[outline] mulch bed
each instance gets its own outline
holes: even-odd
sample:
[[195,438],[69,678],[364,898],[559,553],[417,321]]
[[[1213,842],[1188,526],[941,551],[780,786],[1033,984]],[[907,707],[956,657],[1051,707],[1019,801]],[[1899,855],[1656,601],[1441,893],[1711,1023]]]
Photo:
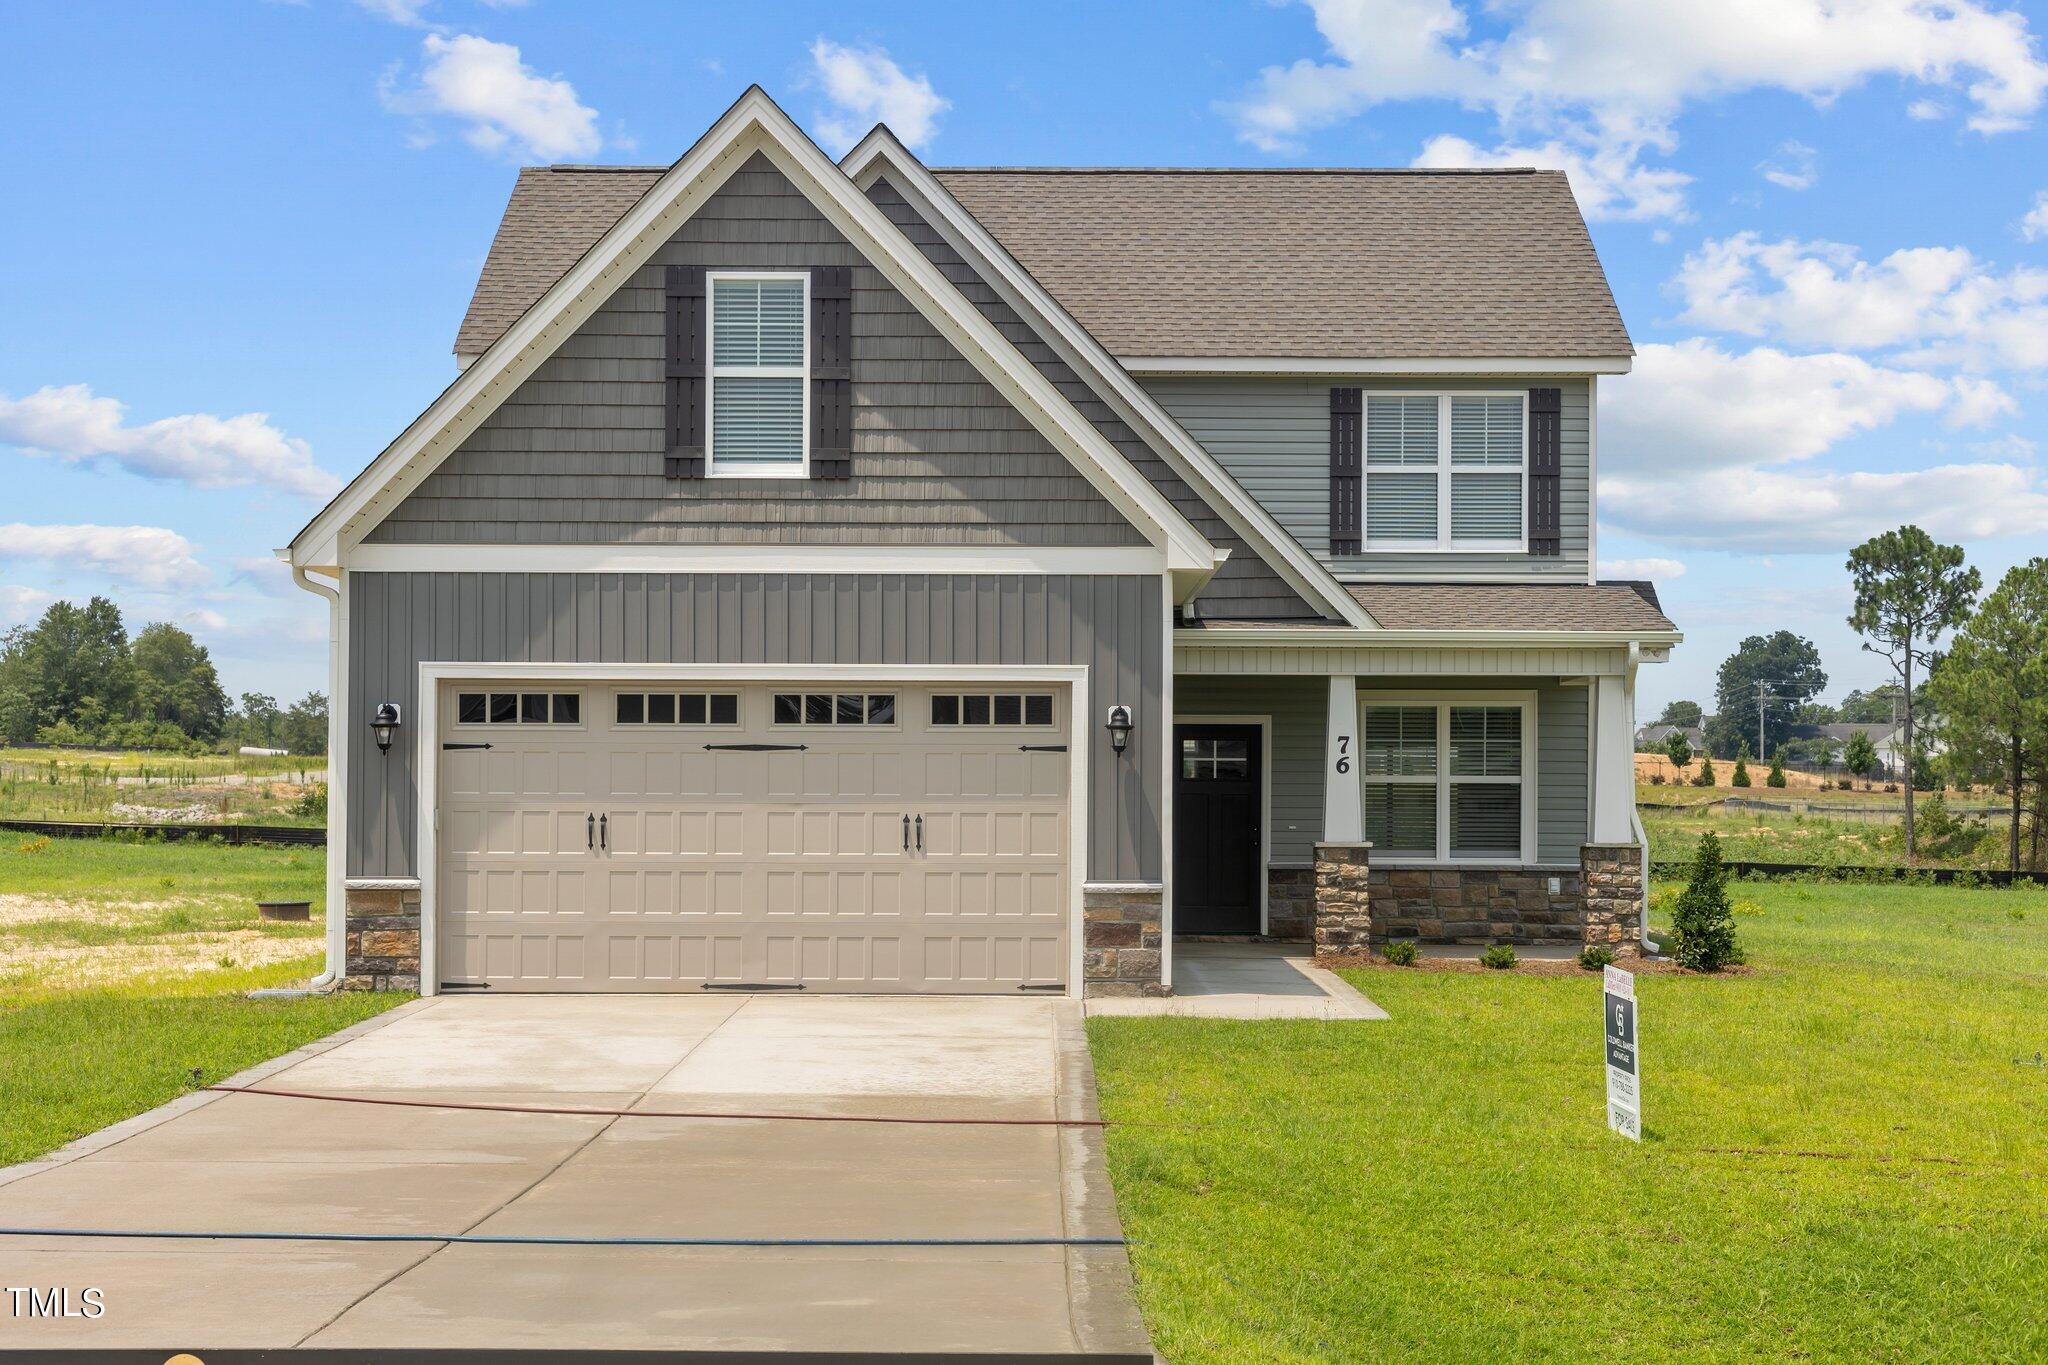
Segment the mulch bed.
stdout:
[[[1598,974],[1580,967],[1576,959],[1540,959],[1521,957],[1511,969],[1488,969],[1475,959],[1421,955],[1412,966],[1399,967],[1376,954],[1317,955],[1315,965],[1330,969],[1480,973],[1496,971],[1519,974],[1557,976],[1577,975],[1594,976]],[[1636,974],[1707,976],[1746,976],[1755,974],[1755,967],[1740,964],[1727,966],[1717,973],[1702,973],[1680,966],[1674,959],[1663,957],[1620,958],[1615,965]]]

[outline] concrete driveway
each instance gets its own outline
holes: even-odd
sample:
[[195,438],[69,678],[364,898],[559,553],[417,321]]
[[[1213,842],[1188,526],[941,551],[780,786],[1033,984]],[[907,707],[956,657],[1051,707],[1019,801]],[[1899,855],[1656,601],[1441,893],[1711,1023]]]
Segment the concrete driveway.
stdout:
[[[526,1236],[798,1238],[1062,1238],[1118,1235],[1098,1129],[526,1114],[202,1093],[85,1140],[46,1162],[0,1173],[0,1225],[193,1231],[473,1233]],[[1122,1247],[715,1248],[8,1237],[0,1240],[0,1284],[101,1289],[106,1311],[94,1320],[0,1317],[0,1349],[72,1347],[441,1347],[1148,1353]],[[1093,1081],[1076,1004],[1056,1000],[452,996],[414,1003],[235,1082],[326,1094],[652,1110],[1001,1118],[1095,1117]]]

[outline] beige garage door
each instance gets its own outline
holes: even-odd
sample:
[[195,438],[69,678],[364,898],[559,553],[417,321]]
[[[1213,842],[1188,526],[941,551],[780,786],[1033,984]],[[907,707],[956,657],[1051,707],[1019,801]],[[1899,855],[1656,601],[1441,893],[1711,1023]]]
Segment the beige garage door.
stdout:
[[1069,975],[1069,698],[1057,686],[945,688],[874,685],[829,691],[785,685],[587,685],[449,684],[441,697],[442,748],[439,784],[438,981],[500,990],[643,991],[794,985],[813,991],[983,992],[1064,986]]

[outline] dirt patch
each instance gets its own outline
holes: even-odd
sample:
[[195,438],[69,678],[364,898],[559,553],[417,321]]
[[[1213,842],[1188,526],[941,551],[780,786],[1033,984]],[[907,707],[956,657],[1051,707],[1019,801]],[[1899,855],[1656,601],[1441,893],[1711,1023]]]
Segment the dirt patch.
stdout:
[[[1392,971],[1448,972],[1474,974],[1493,972],[1528,975],[1594,977],[1598,974],[1581,968],[1575,959],[1550,959],[1520,958],[1514,967],[1503,969],[1486,968],[1475,959],[1421,956],[1411,966],[1399,967],[1376,955],[1318,955],[1314,965],[1331,969],[1362,969]],[[1638,975],[1745,976],[1754,974],[1755,968],[1745,965],[1731,965],[1716,973],[1701,973],[1682,967],[1673,958],[1647,958],[1621,959],[1614,965]]]
[[[1666,785],[1690,786],[1701,769],[1698,757],[1682,773],[1662,753],[1636,753],[1634,757],[1636,778],[1639,783],[1648,783],[1660,776]],[[1784,799],[1768,797],[1764,793],[1797,790],[1824,790],[1832,785],[1831,779],[1790,769],[1786,770],[1787,787],[1783,789],[1765,788],[1763,779],[1769,765],[1750,760],[1753,787],[1746,790],[1760,799]],[[1742,790],[1732,787],[1733,761],[1716,759],[1716,789]]]

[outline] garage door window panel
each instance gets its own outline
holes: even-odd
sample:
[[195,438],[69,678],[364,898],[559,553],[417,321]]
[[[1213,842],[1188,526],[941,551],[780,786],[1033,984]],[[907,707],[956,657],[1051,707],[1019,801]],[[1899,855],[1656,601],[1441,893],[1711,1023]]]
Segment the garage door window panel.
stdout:
[[618,725],[682,727],[730,728],[739,724],[739,699],[737,693],[674,692],[621,692],[616,699],[615,720]]
[[839,728],[894,727],[896,715],[896,698],[894,693],[806,693],[780,692],[772,695],[771,718],[774,726],[832,727]]
[[499,692],[461,691],[456,696],[456,723],[461,726],[576,725],[580,723],[580,694],[514,691]]
[[995,694],[937,694],[931,698],[931,724],[936,727],[957,727],[1052,728],[1056,722],[1053,695],[1034,693],[999,693]]

